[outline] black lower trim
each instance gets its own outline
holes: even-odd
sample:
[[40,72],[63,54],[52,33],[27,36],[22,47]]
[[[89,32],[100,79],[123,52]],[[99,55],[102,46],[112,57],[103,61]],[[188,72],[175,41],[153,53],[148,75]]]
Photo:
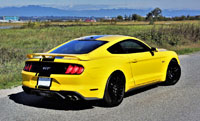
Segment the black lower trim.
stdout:
[[133,88],[132,88],[125,92],[128,93],[129,93],[129,92],[137,90],[143,88],[147,87],[158,84],[159,84],[163,83],[159,81],[158,82],[154,82],[149,84],[143,85]]
[[71,91],[54,91],[42,89],[35,89],[24,86],[22,86],[22,88],[24,91],[24,92],[28,94],[32,94],[41,96],[50,97],[55,97],[68,100],[98,100],[98,98],[86,98],[82,96],[82,95],[77,92]]

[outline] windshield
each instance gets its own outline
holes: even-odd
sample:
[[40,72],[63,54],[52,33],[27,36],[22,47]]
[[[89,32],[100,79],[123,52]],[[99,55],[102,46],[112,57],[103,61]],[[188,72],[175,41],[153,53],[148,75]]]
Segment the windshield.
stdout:
[[101,46],[106,43],[108,42],[106,41],[90,40],[75,40],[71,41],[59,47],[51,52],[49,53],[53,53],[68,54],[85,54],[90,52]]

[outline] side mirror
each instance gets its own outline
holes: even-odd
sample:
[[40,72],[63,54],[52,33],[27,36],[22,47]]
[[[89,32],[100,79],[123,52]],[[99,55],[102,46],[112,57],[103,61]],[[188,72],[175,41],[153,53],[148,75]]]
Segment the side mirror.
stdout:
[[153,47],[150,48],[150,54],[151,52],[152,56],[154,56],[154,52],[158,52],[157,48]]
[[150,51],[153,52],[158,52],[157,48],[153,47],[151,47]]

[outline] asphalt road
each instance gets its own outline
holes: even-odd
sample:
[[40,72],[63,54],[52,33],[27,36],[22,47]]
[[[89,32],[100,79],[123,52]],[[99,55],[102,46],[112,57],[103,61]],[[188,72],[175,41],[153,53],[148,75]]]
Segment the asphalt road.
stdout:
[[63,103],[62,101],[50,99],[45,98],[26,94],[22,92],[21,87],[10,89],[4,90],[0,90],[0,120],[3,121],[9,120],[8,121],[16,120],[19,121],[28,121],[43,120],[47,121],[56,120],[75,121],[80,120],[103,121],[107,120],[112,121],[132,120],[133,121],[200,121],[200,52],[194,54],[188,55],[184,55],[180,56],[181,63],[182,69],[182,75],[180,81],[174,86],[156,86],[156,85],[137,90],[127,94],[126,97],[120,106],[112,108],[107,108],[99,106],[96,102],[69,102]]

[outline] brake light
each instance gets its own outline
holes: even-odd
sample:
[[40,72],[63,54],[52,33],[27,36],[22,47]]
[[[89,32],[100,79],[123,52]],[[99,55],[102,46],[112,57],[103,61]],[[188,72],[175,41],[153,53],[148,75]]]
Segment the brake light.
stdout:
[[27,70],[27,65],[25,65],[24,70]]
[[79,69],[79,67],[75,65],[73,68],[73,71],[72,69],[71,74],[73,74],[77,73],[77,72]]
[[32,64],[28,65],[30,64],[26,64],[24,68],[25,71],[30,71],[32,67]]
[[77,74],[81,74],[83,72],[84,68],[83,67],[79,67],[79,71],[78,69]]
[[29,67],[29,71],[30,71],[32,67],[32,63]]
[[73,66],[71,65],[69,65],[65,73],[67,74],[71,73],[72,69],[73,71]]
[[84,70],[85,69],[81,66],[77,65],[69,65],[67,69],[66,70],[65,74],[81,74]]

